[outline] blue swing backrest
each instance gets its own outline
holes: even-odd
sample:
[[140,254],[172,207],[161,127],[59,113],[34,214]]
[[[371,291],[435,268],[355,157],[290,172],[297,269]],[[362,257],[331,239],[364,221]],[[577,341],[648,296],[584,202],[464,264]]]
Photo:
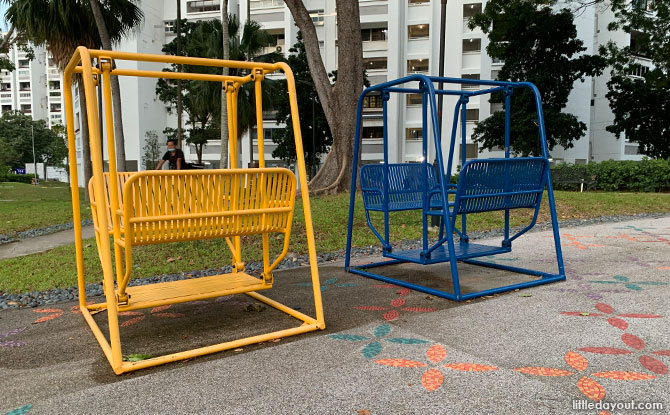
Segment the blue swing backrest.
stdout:
[[541,200],[541,196],[544,190],[548,166],[548,161],[541,157],[523,157],[521,158],[472,160],[465,163],[460,173],[454,207],[454,214],[462,214],[522,208],[536,208]]
[[[389,211],[415,210],[423,208],[424,178],[422,170],[423,163],[388,164],[388,175]],[[369,164],[361,167],[360,174],[360,180],[365,210],[371,211],[384,211],[384,164]],[[427,188],[431,207],[436,208],[442,207],[442,199],[435,169],[432,165],[427,164]]]

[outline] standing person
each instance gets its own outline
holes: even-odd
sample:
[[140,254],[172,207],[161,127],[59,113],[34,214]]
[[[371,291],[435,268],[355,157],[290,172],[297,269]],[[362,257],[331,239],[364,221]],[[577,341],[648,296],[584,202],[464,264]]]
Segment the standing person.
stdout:
[[159,162],[156,169],[160,170],[165,162],[165,161],[169,161],[169,170],[183,170],[188,169],[187,164],[184,159],[184,154],[181,150],[176,147],[178,141],[174,139],[169,139],[167,142],[167,151],[163,157]]

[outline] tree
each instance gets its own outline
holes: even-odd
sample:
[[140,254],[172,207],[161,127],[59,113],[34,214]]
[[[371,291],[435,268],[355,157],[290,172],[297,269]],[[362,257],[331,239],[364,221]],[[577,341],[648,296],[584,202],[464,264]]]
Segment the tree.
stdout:
[[319,41],[312,17],[302,0],[284,0],[303,36],[307,60],[318,96],[333,136],[333,143],[318,174],[310,182],[311,192],[317,194],[348,191],[351,181],[352,163],[356,118],[357,101],[364,85],[362,44],[359,4],[359,0],[336,0],[338,71],[340,82],[331,83],[321,57]]
[[158,134],[154,130],[150,130],[145,133],[145,143],[143,147],[142,163],[145,170],[151,170],[155,168],[157,164],[161,157],[161,153]]
[[[108,50],[113,50],[113,38],[118,40],[140,25],[144,17],[143,13],[135,4],[135,0],[108,0],[101,4],[98,0],[90,0],[90,5],[100,38],[103,49]],[[111,90],[113,111],[117,169],[120,171],[127,171],[126,165],[125,146],[122,117],[121,104],[121,97],[119,81],[117,76],[111,76]],[[111,17],[115,18],[108,22],[105,20]]]
[[[182,96],[183,106],[189,118],[187,122],[191,127],[187,142],[195,145],[201,163],[202,151],[201,145],[206,144],[206,139],[213,139],[211,129],[219,129],[221,106],[219,84],[205,81],[182,81],[183,92]],[[237,60],[273,61],[282,58],[278,53],[261,54],[262,50],[273,41],[271,35],[264,31],[259,23],[250,20],[245,23],[241,39],[239,21],[235,16],[229,16],[228,24],[230,59]],[[216,19],[207,21],[183,22],[181,43],[183,56],[203,57],[221,59],[222,23]],[[254,93],[254,83],[248,83],[242,86],[238,94],[238,138],[254,125],[256,118],[255,106],[251,104]],[[179,96],[175,82],[161,78],[157,83],[156,92],[160,100],[167,103],[176,103]],[[272,101],[273,81],[267,79],[263,94],[263,108],[270,108]],[[188,65],[184,67],[183,71],[215,74],[218,70],[212,67]],[[177,38],[162,47],[166,54],[176,54]],[[231,68],[229,75],[242,75],[243,71]],[[175,64],[168,71],[178,70]]]
[[[668,114],[670,107],[670,31],[670,0],[634,1],[612,0],[611,6],[616,18],[609,26],[609,30],[622,30],[631,35],[631,46],[620,47],[613,43],[608,44],[601,52],[610,59],[612,66],[612,77],[608,84],[609,91],[607,95],[614,115],[613,125],[606,127],[619,138],[622,134],[628,139],[639,144],[639,152],[652,158],[670,158],[670,118]],[[641,65],[639,57],[651,60],[652,67]]]
[[[312,80],[306,56],[306,52],[302,37],[302,33],[298,31],[297,42],[289,51],[288,63],[292,70],[297,85],[298,111],[301,115],[300,122],[303,144],[307,164],[313,169],[312,160],[316,160],[314,164],[319,163],[319,155],[325,153],[332,144],[333,138]],[[281,81],[280,93],[276,94],[274,105],[276,111],[276,118],[277,124],[285,124],[286,128],[273,130],[272,140],[278,145],[272,153],[273,157],[292,162],[296,160],[296,155],[290,107],[286,81]],[[315,138],[315,146],[312,145],[312,133]],[[313,132],[313,123],[315,127]]]
[[[102,44],[92,11],[88,2],[69,0],[1,0],[10,5],[6,13],[6,19],[15,29],[20,37],[37,46],[45,46],[59,69],[64,69],[78,46],[84,46],[90,49],[99,49]],[[108,0],[105,4],[110,6],[102,8],[111,38],[112,43],[119,42],[125,33],[120,27],[133,27],[124,19],[129,15],[135,15],[127,12],[137,7],[130,0]],[[81,77],[74,78],[78,85],[81,122],[82,145],[84,173],[84,182],[88,183],[92,175],[92,170],[89,141],[89,133],[85,94]],[[84,187],[88,199],[88,185]]]
[[62,128],[49,129],[44,120],[35,120],[19,111],[6,111],[0,119],[0,140],[3,149],[9,149],[0,160],[0,165],[8,165],[13,168],[20,167],[26,164],[31,164],[35,161],[44,164],[44,177],[46,178],[47,165],[61,165],[66,156],[67,151],[62,133]]
[[[582,54],[586,49],[578,38],[573,13],[567,9],[554,10],[555,0],[492,0],[487,3],[484,12],[473,17],[468,24],[471,29],[478,27],[487,34],[490,42],[486,50],[492,58],[501,59],[505,62],[498,75],[498,80],[517,81],[529,81],[535,84],[541,92],[547,136],[547,143],[550,150],[557,145],[568,148],[586,132],[586,125],[571,114],[563,112],[575,81],[600,74],[607,64],[602,57]],[[510,140],[513,153],[524,155],[539,154],[539,145],[536,109],[531,91],[526,89],[514,90],[511,100]],[[482,149],[491,149],[504,146],[505,111],[497,111],[476,126],[472,136]],[[502,94],[494,94],[489,102],[496,103],[505,102]]]

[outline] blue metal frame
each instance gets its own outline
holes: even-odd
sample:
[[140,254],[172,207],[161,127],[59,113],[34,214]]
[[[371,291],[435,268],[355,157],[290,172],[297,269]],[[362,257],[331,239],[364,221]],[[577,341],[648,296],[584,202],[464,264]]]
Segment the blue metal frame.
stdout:
[[[346,271],[457,301],[564,280],[565,276],[549,161],[541,99],[538,89],[530,82],[511,82],[435,77],[417,74],[365,88],[358,101],[345,263]],[[422,207],[411,204],[411,209],[421,209],[423,226],[421,249],[394,252],[389,237],[389,212],[403,209],[390,209],[388,143],[388,119],[387,104],[391,93],[422,93],[422,142]],[[360,266],[351,266],[351,249],[362,123],[363,101],[366,95],[376,91],[382,95],[383,109],[383,136],[384,140],[383,197],[382,209],[369,209],[384,212],[384,237],[373,227],[366,207],[366,217],[369,227],[382,244],[383,254],[388,260]],[[502,91],[505,98],[505,159],[481,159],[466,161],[465,142],[466,109],[470,97]],[[552,273],[480,261],[473,258],[511,252],[513,241],[533,227],[536,223],[542,196],[546,189],[552,224],[558,272]],[[528,88],[534,94],[542,156],[517,158],[510,157],[510,114],[511,96],[516,88]],[[435,289],[370,272],[371,268],[403,263],[432,264],[449,262],[452,279],[452,292]],[[469,293],[461,293],[457,261],[535,276],[541,279]],[[459,117],[461,124],[461,172],[465,172],[476,163],[482,164],[484,170],[500,165],[504,167],[504,185],[492,193],[464,194],[469,189],[462,173],[457,186],[450,184]],[[502,209],[505,213],[504,238],[500,246],[493,246],[471,243],[467,235],[467,213]],[[455,105],[451,136],[451,142],[446,172],[438,121],[436,95],[451,95],[461,97]],[[510,237],[509,211],[519,207],[535,209],[530,225]],[[539,177],[526,177],[525,187],[513,189],[514,182],[524,173],[509,174],[512,163],[528,163],[537,167],[538,162],[544,163]],[[439,191],[428,188],[428,162],[427,157],[428,141],[432,131],[436,154]],[[428,215],[442,215],[442,225],[438,242],[431,246],[428,242]],[[459,89],[435,89],[435,83],[450,85],[477,85],[487,87],[476,91],[463,91]],[[464,201],[472,199],[481,200],[481,206],[474,208],[460,208]],[[441,210],[430,210],[437,207],[432,198],[436,193],[441,196]],[[461,230],[455,227],[457,215],[461,215]],[[449,203],[448,194],[456,194],[455,201]],[[402,85],[417,82],[419,87],[406,87]],[[460,237],[458,242],[454,242],[454,232]],[[374,189],[363,188],[364,193]],[[429,119],[432,130],[427,129]]]

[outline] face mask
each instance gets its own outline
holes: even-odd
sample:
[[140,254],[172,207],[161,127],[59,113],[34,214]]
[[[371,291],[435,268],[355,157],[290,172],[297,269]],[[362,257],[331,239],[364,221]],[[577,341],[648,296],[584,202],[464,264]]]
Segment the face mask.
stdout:
[[176,151],[176,148],[170,148],[172,149],[168,149],[168,151],[172,152]]

